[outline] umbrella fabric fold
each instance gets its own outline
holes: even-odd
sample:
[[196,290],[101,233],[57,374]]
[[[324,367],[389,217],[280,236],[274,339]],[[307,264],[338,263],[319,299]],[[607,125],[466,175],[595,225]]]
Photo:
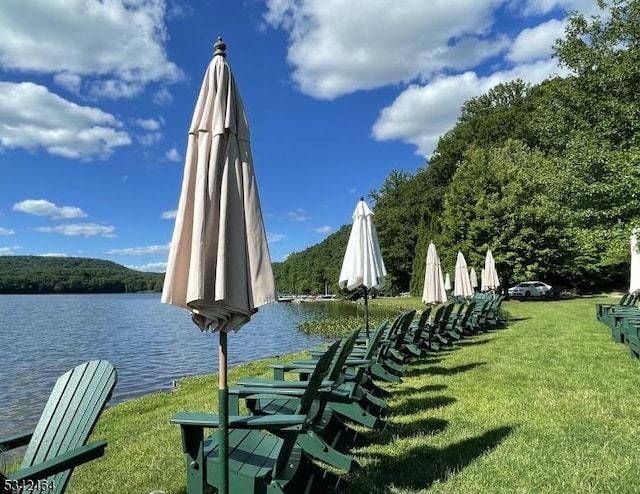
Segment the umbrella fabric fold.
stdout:
[[184,176],[161,302],[176,305],[191,311],[194,321],[202,330],[237,331],[261,305],[277,300],[277,296],[253,166],[248,121],[235,81],[224,56],[215,56],[206,71],[189,131]]
[[497,288],[500,284],[500,282],[495,265],[495,262],[491,250],[487,250],[485,258],[485,264],[482,276],[482,282],[483,290],[493,290]]
[[467,297],[473,295],[473,289],[467,268],[466,261],[462,252],[458,251],[455,268],[454,283],[454,295],[457,296]]
[[424,287],[423,289],[422,302],[426,304],[435,304],[447,301],[447,296],[444,284],[444,280],[441,268],[440,261],[435,245],[432,241],[428,247],[426,263]]
[[474,289],[478,287],[478,282],[476,273],[474,268],[471,268],[470,270],[469,277],[472,289]]

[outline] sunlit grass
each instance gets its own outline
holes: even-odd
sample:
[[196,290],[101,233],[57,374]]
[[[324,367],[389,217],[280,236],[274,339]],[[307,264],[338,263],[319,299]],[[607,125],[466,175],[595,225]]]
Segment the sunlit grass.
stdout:
[[[455,347],[410,366],[402,384],[388,387],[393,393],[389,401],[392,411],[389,430],[382,433],[363,432],[371,443],[351,450],[363,468],[348,478],[347,493],[635,493],[640,492],[636,463],[640,455],[640,388],[640,363],[629,356],[625,346],[612,342],[608,329],[595,319],[595,304],[603,299],[578,299],[569,301],[529,303],[511,302],[503,306],[511,318],[508,328],[464,340]],[[105,411],[93,436],[109,440],[106,457],[76,469],[68,493],[147,493],[156,488],[173,494],[184,493],[185,475],[179,428],[169,424],[169,418],[178,411],[217,411],[216,375],[184,380],[176,392],[160,393],[121,404]],[[230,372],[230,383],[243,376],[270,376],[269,360],[238,367]],[[411,299],[401,299],[404,308],[413,304]]]

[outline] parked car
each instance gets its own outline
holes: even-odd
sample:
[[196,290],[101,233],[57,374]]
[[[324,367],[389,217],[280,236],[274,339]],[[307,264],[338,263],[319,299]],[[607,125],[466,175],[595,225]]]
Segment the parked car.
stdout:
[[524,298],[537,297],[550,298],[550,296],[553,292],[552,286],[539,281],[528,281],[526,282],[522,282],[508,289],[509,296],[515,298],[521,297]]

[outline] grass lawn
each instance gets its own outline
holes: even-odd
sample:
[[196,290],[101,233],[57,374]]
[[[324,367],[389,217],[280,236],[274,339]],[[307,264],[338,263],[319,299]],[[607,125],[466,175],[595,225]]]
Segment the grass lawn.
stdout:
[[[595,303],[614,300],[590,298],[550,302],[508,302],[502,307],[510,319],[508,328],[466,339],[451,349],[410,366],[403,383],[392,387],[390,429],[382,433],[367,433],[369,445],[351,450],[363,468],[348,478],[347,493],[639,493],[640,489],[637,461],[640,456],[640,362],[630,357],[625,346],[612,342],[608,328],[595,320]],[[72,494],[111,493],[148,493],[156,488],[172,494],[184,493],[185,473],[178,426],[169,425],[168,419],[177,411],[216,411],[217,376],[207,376],[184,380],[176,392],[156,394],[127,402],[104,411],[93,437],[108,439],[107,456],[75,470],[67,492]],[[230,382],[245,376],[269,375],[266,360],[235,368],[230,374]],[[421,305],[417,299],[402,299],[401,306]]]

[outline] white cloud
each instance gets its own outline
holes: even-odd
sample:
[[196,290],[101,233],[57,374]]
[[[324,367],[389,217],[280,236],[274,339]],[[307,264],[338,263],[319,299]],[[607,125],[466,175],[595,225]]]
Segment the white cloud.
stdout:
[[7,235],[5,236],[13,235],[16,233],[15,230],[0,227],[0,235]]
[[412,85],[400,94],[392,104],[382,110],[372,129],[372,134],[375,139],[380,141],[397,139],[417,146],[417,153],[427,158],[434,152],[439,137],[456,124],[462,104],[470,98],[484,94],[497,84],[511,81],[519,78],[526,82],[537,84],[553,74],[565,75],[554,60],[546,60],[528,64],[522,64],[510,70],[496,72],[486,77],[480,77],[473,72],[439,78],[424,86]]
[[154,131],[159,129],[164,123],[164,119],[160,117],[158,120],[152,118],[146,119],[136,119],[135,122],[136,124],[146,130],[150,131]]
[[[167,58],[166,49],[167,34],[164,22],[166,4],[163,0],[3,0],[0,7],[0,65],[7,69],[22,72],[46,73],[55,75],[64,74],[56,79],[57,83],[68,89],[85,89],[90,96],[116,98],[137,96],[149,82],[175,82],[183,77],[181,70]],[[79,77],[85,77],[85,83],[81,85]]]
[[92,223],[81,223],[77,224],[70,224],[60,225],[53,227],[37,227],[33,229],[36,231],[46,233],[56,233],[68,236],[82,236],[86,237],[93,236],[101,236],[109,238],[115,237],[115,227],[107,225],[100,225]]
[[170,161],[178,162],[182,161],[182,157],[178,151],[174,146],[172,149],[168,150],[165,154],[165,158]]
[[315,229],[315,232],[322,234],[326,234],[331,232],[332,231],[332,227],[327,225],[323,226],[322,226]]
[[82,81],[82,79],[79,75],[68,72],[62,72],[54,75],[54,82],[61,87],[75,94],[80,93]]
[[152,99],[154,103],[160,106],[166,106],[170,105],[173,101],[173,97],[170,91],[166,88],[162,88],[154,92]]
[[330,99],[362,89],[368,89],[428,77],[435,72],[449,69],[466,70],[477,66],[506,48],[506,40],[501,36],[490,37],[490,30],[494,23],[494,10],[506,0],[450,0],[446,2],[429,2],[422,0],[405,0],[399,3],[382,0],[351,0],[347,9],[342,0],[268,0],[265,21],[273,27],[285,29],[289,35],[288,60],[294,68],[293,79],[303,93],[319,98]]
[[521,31],[514,41],[506,57],[507,60],[516,63],[532,62],[537,60],[548,59],[551,55],[553,46],[556,40],[563,36],[566,22],[556,19],[552,19],[533,28],[527,28]]
[[38,216],[47,216],[56,219],[61,219],[82,218],[88,216],[80,208],[73,206],[67,206],[61,207],[57,206],[53,203],[43,199],[36,200],[34,199],[29,199],[14,204],[12,208],[13,210]]
[[291,211],[287,213],[287,219],[291,222],[295,223],[308,221],[311,217],[306,210],[302,208],[298,208],[298,209]]
[[287,235],[281,234],[275,234],[267,233],[267,239],[268,243],[276,243],[282,240],[287,237]]
[[0,256],[8,256],[17,255],[17,251],[21,249],[23,247],[19,246],[13,246],[11,247],[0,247]]
[[177,209],[173,210],[166,211],[161,214],[161,218],[164,219],[175,219],[177,215]]
[[144,265],[140,265],[136,266],[128,265],[124,267],[138,271],[149,272],[157,272],[159,273],[166,272],[167,268],[167,262],[156,262],[154,263],[148,263]]
[[69,257],[69,255],[64,253],[42,253],[44,254],[40,254],[37,256],[44,257]]
[[522,4],[521,10],[523,15],[543,15],[548,13],[555,9],[559,9],[565,12],[579,11],[587,15],[595,14],[598,10],[597,5],[595,0],[525,0]]
[[108,158],[117,147],[131,144],[131,139],[127,133],[118,129],[122,125],[114,116],[95,107],[81,106],[64,99],[50,92],[46,87],[28,82],[18,83],[0,82],[0,130],[0,149],[22,148],[32,151],[42,147],[50,154],[76,159],[89,160],[96,157]]
[[141,136],[137,136],[138,141],[144,146],[150,146],[157,143],[161,141],[163,137],[163,134],[159,132],[151,132]]
[[169,243],[164,245],[153,245],[149,246],[128,248],[116,249],[112,249],[106,252],[106,254],[111,255],[154,255],[165,254],[169,252]]

